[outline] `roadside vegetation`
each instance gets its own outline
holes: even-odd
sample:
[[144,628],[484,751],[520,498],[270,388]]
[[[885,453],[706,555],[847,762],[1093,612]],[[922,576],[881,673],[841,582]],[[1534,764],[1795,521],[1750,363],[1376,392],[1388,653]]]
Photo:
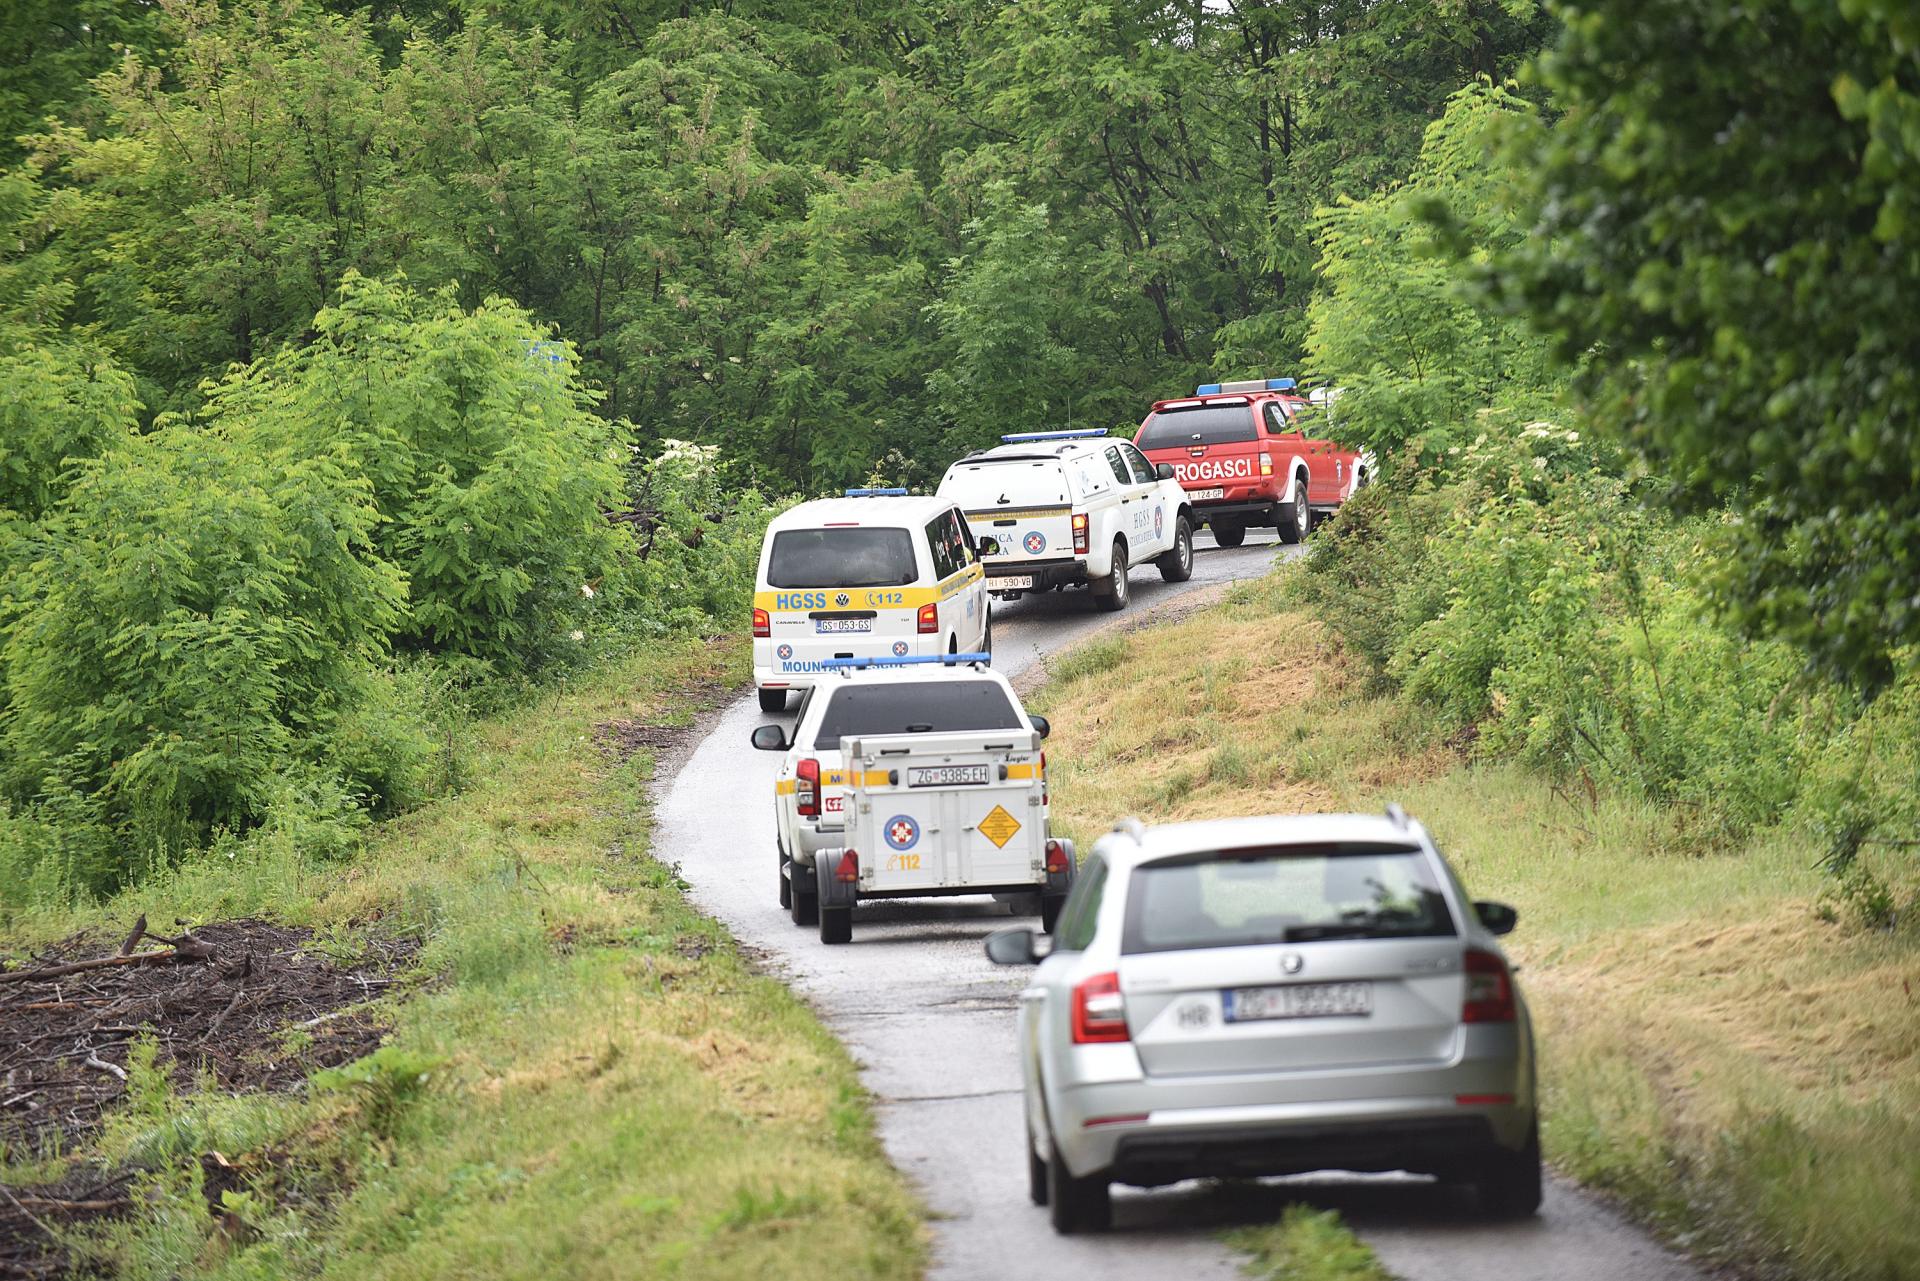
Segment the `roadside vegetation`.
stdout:
[[[108,954],[130,920],[204,922],[263,915],[316,930],[315,948],[350,957],[378,938],[417,942],[410,978],[377,1005],[385,1043],[369,1056],[314,1076],[308,1089],[233,1095],[206,1089],[191,1067],[157,1068],[138,1042],[122,1059],[129,1075],[124,1104],[64,1151],[9,1144],[0,1152],[0,1182],[27,1201],[79,1164],[100,1172],[132,1169],[119,1214],[66,1232],[66,1255],[121,1277],[770,1276],[817,1275],[822,1256],[848,1277],[915,1277],[925,1256],[919,1203],[881,1153],[852,1061],[777,981],[755,973],[719,926],[688,908],[673,868],[648,855],[646,785],[661,749],[743,679],[743,646],[673,639],[461,732],[459,790],[381,825],[353,855],[321,863],[292,835],[235,843],[82,909],[42,909],[14,919],[18,945],[86,930]],[[279,1052],[297,1059],[317,1031],[289,1027]]]
[[[1709,1261],[1782,1270],[1806,1280],[1900,1276],[1920,1245],[1912,1225],[1920,1222],[1920,932],[1863,908],[1820,864],[1823,837],[1793,806],[1730,826],[1623,779],[1556,775],[1475,737],[1393,683],[1315,609],[1342,525],[1333,526],[1303,566],[1236,590],[1223,605],[1186,621],[1105,639],[1067,655],[1032,704],[1053,721],[1049,750],[1056,821],[1084,845],[1120,814],[1165,821],[1272,812],[1376,810],[1395,800],[1428,824],[1475,894],[1513,902],[1522,922],[1508,944],[1520,964],[1540,1035],[1545,1153],[1563,1173],[1616,1196],[1668,1238]],[[1279,1259],[1300,1248],[1300,1223],[1248,1231],[1248,1248]],[[1920,894],[1920,879],[1905,861],[1880,865],[1884,893],[1903,906]],[[1419,596],[1419,584],[1401,577],[1382,603]],[[1849,752],[1852,735],[1839,730],[1829,751]]]

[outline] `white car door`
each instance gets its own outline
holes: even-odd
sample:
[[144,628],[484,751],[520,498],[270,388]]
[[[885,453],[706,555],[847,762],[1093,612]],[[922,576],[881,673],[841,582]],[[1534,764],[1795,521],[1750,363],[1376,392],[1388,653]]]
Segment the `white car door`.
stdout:
[[1118,443],[1105,448],[1104,457],[1118,483],[1120,492],[1120,530],[1127,539],[1130,563],[1143,564],[1160,550],[1155,544],[1149,487],[1141,484],[1135,476]]
[[1137,496],[1135,500],[1137,508],[1145,511],[1146,517],[1142,524],[1143,530],[1150,529],[1152,537],[1151,547],[1153,554],[1157,555],[1170,549],[1175,542],[1177,509],[1169,505],[1166,486],[1160,483],[1152,464],[1139,449],[1129,442],[1123,442],[1119,447],[1135,479]]

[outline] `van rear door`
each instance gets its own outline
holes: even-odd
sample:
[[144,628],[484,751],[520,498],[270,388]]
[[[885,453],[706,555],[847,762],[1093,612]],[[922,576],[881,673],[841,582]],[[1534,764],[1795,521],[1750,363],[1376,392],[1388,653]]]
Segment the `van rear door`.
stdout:
[[989,536],[999,542],[999,553],[982,558],[992,574],[996,568],[1025,562],[1070,559],[1074,554],[1071,519],[1074,497],[1064,462],[1057,456],[1017,454],[962,460],[949,470],[939,489],[940,496],[953,499],[963,511],[976,541]]
[[860,855],[860,893],[948,893],[1043,884],[1045,828],[1037,733],[1026,729],[849,737],[842,742],[849,784],[845,844]]
[[839,656],[886,654],[890,643],[914,643],[917,631],[915,586],[923,576],[916,541],[921,531],[894,524],[848,524],[781,530],[772,535],[765,573],[766,591],[759,593],[759,605],[768,611],[774,671],[779,674],[818,673],[822,661]]

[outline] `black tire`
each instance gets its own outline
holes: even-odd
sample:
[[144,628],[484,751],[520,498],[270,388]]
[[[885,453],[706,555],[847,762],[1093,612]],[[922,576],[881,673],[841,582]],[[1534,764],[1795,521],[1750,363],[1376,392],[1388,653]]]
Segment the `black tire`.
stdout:
[[1211,527],[1217,545],[1223,548],[1236,548],[1242,545],[1246,532],[1243,525],[1214,523]]
[[834,907],[822,906],[817,909],[819,936],[822,943],[832,945],[849,943],[851,937],[851,906]]
[[991,615],[989,614],[984,626],[981,644],[981,650],[990,656],[993,652],[992,639],[992,628]]
[[1111,1225],[1111,1207],[1110,1184],[1103,1172],[1084,1178],[1072,1176],[1062,1161],[1056,1144],[1046,1167],[1048,1203],[1052,1225],[1057,1233],[1066,1235],[1107,1230]]
[[1030,1200],[1034,1205],[1044,1207],[1049,1203],[1047,1169],[1047,1165],[1039,1156],[1033,1144],[1031,1133],[1029,1131],[1026,1142],[1029,1182],[1028,1188]]
[[1543,1196],[1543,1178],[1537,1122],[1530,1129],[1526,1145],[1517,1152],[1500,1151],[1488,1160],[1476,1179],[1481,1210],[1486,1217],[1498,1220],[1514,1220],[1532,1217],[1538,1212]]
[[1051,895],[1043,894],[1040,898],[1040,909],[1039,913],[1043,932],[1050,934],[1054,932],[1056,924],[1067,898],[1067,895]]
[[778,872],[779,876],[778,899],[780,908],[790,911],[792,906],[792,891],[790,862],[783,850],[778,853]]
[[1174,547],[1156,559],[1156,564],[1164,581],[1174,583],[1187,581],[1191,577],[1193,558],[1191,526],[1185,516],[1176,520],[1176,535]]
[[1278,522],[1278,530],[1282,543],[1296,544],[1305,540],[1312,528],[1312,512],[1305,483],[1296,481],[1293,490],[1292,500],[1282,514]]
[[819,918],[819,900],[817,890],[813,883],[812,871],[795,864],[790,869],[794,874],[789,882],[791,919],[796,926],[806,927],[815,925]]
[[1096,606],[1103,611],[1114,612],[1126,609],[1130,592],[1127,576],[1129,566],[1125,544],[1117,539],[1114,545],[1111,571],[1107,578],[1094,586],[1093,597]]
[[776,689],[758,688],[759,709],[765,713],[778,713],[784,711],[787,699],[788,690],[782,689]]

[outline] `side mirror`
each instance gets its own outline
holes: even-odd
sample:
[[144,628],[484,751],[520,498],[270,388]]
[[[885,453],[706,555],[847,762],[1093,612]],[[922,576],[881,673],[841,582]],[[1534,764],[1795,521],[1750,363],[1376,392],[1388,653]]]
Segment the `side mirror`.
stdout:
[[1031,713],[1028,718],[1033,728],[1044,741],[1050,733],[1050,723],[1046,717]]
[[988,535],[977,539],[977,552],[982,557],[1001,555],[1002,550],[1001,545],[997,539]]
[[1158,479],[1163,480],[1170,480],[1175,479],[1176,475],[1173,465],[1165,462],[1155,465],[1155,472]]
[[790,746],[784,728],[778,725],[761,725],[752,730],[751,743],[754,748],[765,751],[786,751]]
[[992,932],[985,941],[985,952],[992,963],[1003,965],[1032,965],[1045,958],[1050,949],[1041,947],[1041,935],[1029,927],[1011,927]]
[[1509,905],[1494,901],[1475,901],[1473,906],[1482,924],[1487,930],[1496,935],[1507,935],[1517,926],[1517,910]]

